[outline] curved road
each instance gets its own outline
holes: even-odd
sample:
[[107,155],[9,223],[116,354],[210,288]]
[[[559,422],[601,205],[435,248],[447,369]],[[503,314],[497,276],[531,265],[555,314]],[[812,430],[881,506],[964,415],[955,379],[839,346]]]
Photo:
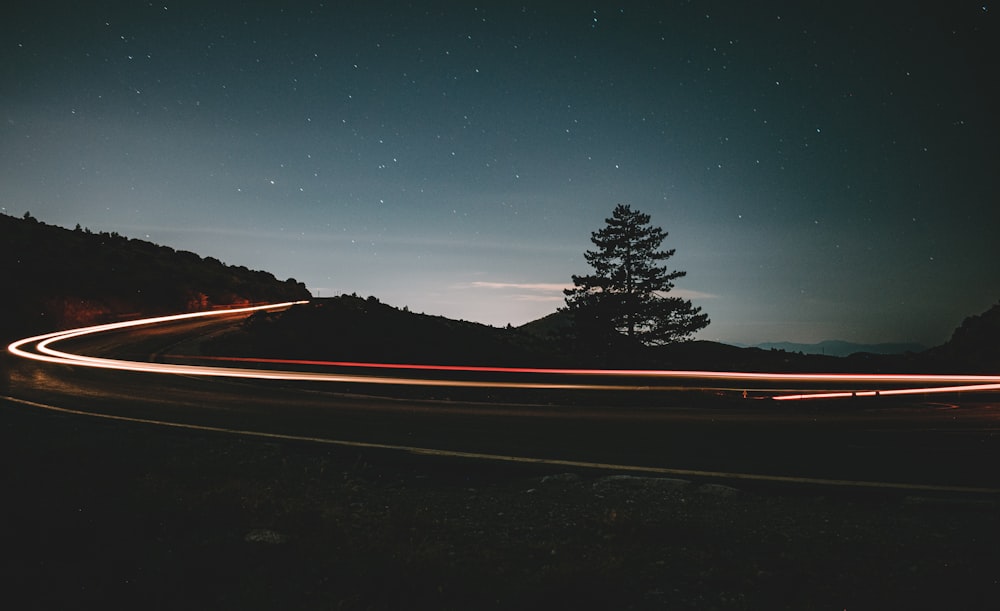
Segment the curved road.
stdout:
[[[83,335],[61,334],[12,344],[10,350],[33,358],[9,358],[1,383],[3,399],[29,409],[42,408],[103,417],[316,442],[489,460],[543,462],[559,470],[595,468],[680,477],[898,489],[910,492],[1000,494],[1000,478],[995,467],[1000,456],[1000,411],[992,393],[960,394],[968,386],[994,391],[1000,379],[992,376],[790,376],[709,372],[592,372],[467,368],[435,369],[286,361],[220,361],[198,357],[198,341],[241,322],[246,311],[165,320],[153,325],[140,321]],[[836,389],[848,395],[900,392],[903,396],[821,401],[774,401],[767,397],[795,397],[808,391]]]

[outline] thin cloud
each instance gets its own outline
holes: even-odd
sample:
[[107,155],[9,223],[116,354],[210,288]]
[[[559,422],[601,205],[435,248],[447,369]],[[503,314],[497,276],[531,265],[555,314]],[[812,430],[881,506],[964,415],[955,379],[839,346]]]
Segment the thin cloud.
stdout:
[[560,283],[513,283],[480,281],[474,281],[464,286],[470,288],[480,288],[502,290],[515,290],[528,291],[551,292],[561,292],[565,289],[573,287],[571,285]]
[[717,295],[694,290],[678,289],[674,289],[669,292],[668,295],[687,299],[713,299],[719,297]]
[[542,302],[546,303],[559,302],[564,302],[564,297],[560,295],[555,295],[549,296],[533,294],[520,294],[512,296],[516,301],[533,302]]

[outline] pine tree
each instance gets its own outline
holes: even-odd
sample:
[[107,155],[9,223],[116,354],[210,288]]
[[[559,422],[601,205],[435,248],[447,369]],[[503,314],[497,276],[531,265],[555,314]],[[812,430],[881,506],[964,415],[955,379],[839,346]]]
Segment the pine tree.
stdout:
[[662,262],[674,255],[676,249],[660,250],[662,242],[668,234],[659,227],[650,226],[651,217],[624,204],[618,204],[603,228],[592,233],[591,240],[597,249],[585,251],[584,257],[593,270],[592,274],[580,276],[573,275],[574,288],[565,290],[567,307],[572,314],[578,337],[604,348],[612,348],[623,336],[631,344],[638,343],[652,345],[682,341],[709,324],[709,317],[687,300],[667,294],[674,288],[673,281],[686,275],[684,271],[668,271]]

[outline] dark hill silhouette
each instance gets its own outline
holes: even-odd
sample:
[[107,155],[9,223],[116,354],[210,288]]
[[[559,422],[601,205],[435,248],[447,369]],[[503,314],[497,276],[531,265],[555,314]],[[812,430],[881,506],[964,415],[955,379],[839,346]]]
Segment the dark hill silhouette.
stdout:
[[316,360],[509,366],[557,366],[567,362],[555,345],[531,334],[511,328],[498,328],[472,322],[458,321],[439,316],[412,313],[380,302],[374,297],[362,298],[355,295],[343,295],[338,297],[319,299],[279,313],[257,313],[247,319],[241,330],[221,336],[207,343],[203,348],[207,353],[234,356],[262,356]]
[[999,338],[997,331],[1000,307],[966,320],[947,345],[925,352],[890,355],[860,352],[846,357],[799,353],[784,350],[738,347],[711,341],[693,341],[647,348],[629,354],[628,359],[604,363],[573,350],[571,328],[562,310],[517,328],[502,328],[409,312],[379,302],[374,296],[364,299],[352,294],[320,300],[279,313],[254,315],[237,331],[216,338],[204,347],[207,353],[219,355],[369,362],[557,367],[631,367],[703,370],[888,373],[997,370]]
[[[637,347],[637,352],[629,356],[629,360],[613,364],[622,367],[647,367],[692,370],[701,369],[705,370],[722,369],[746,371],[837,371],[844,365],[841,360],[817,355],[805,355],[779,349],[767,349],[740,347],[712,341],[697,340],[654,347]],[[572,332],[572,319],[566,310],[559,311],[521,326],[518,330],[534,335],[545,342],[556,343],[567,341]]]
[[927,351],[925,356],[936,364],[953,370],[974,373],[997,373],[1000,369],[1000,301],[981,315],[974,315],[965,319],[945,344]]
[[755,371],[836,371],[846,366],[844,359],[731,346],[714,342],[694,341],[647,349],[629,356],[629,361],[602,362],[572,350],[565,312],[561,311],[517,328],[501,328],[410,312],[381,303],[374,297],[362,298],[355,295],[320,299],[277,313],[257,313],[247,319],[240,330],[216,337],[205,344],[202,349],[209,354],[242,357],[261,357],[318,360],[455,365],[558,367],[636,367],[694,369],[725,369]]
[[842,358],[739,347],[708,341],[694,341],[644,349],[629,355],[628,361],[602,362],[573,351],[565,312],[558,312],[517,328],[502,328],[409,312],[381,303],[374,296],[364,299],[353,294],[318,300],[277,313],[258,313],[249,318],[240,330],[214,338],[202,347],[207,354],[318,360],[458,365],[562,367],[632,367],[693,369],[724,369],[748,371],[850,371],[857,363]]
[[270,273],[225,264],[216,259],[106,232],[96,233],[78,227],[74,230],[45,224],[26,214],[23,219],[0,214],[0,275],[5,291],[0,337],[8,339],[76,326],[105,322],[142,314],[156,314],[208,309],[214,306],[307,299],[311,296],[303,284],[293,279],[279,281]]
[[568,311],[564,309],[560,309],[553,313],[520,326],[516,328],[531,335],[544,339],[555,339],[566,334],[571,330],[572,322],[572,318]]
[[883,354],[893,355],[923,352],[927,347],[916,343],[886,343],[866,344],[836,340],[828,340],[817,343],[809,344],[790,342],[768,342],[754,345],[755,347],[767,350],[773,349],[784,350],[790,352],[801,352],[807,354],[816,354],[834,356],[848,356],[858,353]]

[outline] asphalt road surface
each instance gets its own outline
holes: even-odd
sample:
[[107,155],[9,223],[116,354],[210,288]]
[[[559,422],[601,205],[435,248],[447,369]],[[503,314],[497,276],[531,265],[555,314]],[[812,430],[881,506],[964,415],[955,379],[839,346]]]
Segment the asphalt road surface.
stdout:
[[[775,401],[762,397],[758,383],[745,400],[732,380],[710,385],[701,380],[673,379],[659,386],[638,378],[577,375],[554,382],[538,373],[420,372],[425,379],[460,379],[471,384],[384,383],[386,378],[413,378],[413,371],[389,372],[343,367],[285,364],[283,371],[310,374],[298,379],[275,379],[138,371],[36,361],[5,354],[0,389],[4,401],[28,409],[56,409],[91,416],[133,420],[136,426],[181,426],[363,447],[399,453],[436,453],[462,460],[545,461],[558,465],[781,485],[883,488],[957,494],[1000,495],[1000,476],[995,467],[1000,456],[1000,403],[994,394],[947,393],[823,401]],[[73,354],[163,365],[200,366],[198,341],[240,322],[245,313],[213,318],[199,318],[125,329],[63,341],[57,348]],[[229,363],[243,371],[275,371],[278,363]]]

